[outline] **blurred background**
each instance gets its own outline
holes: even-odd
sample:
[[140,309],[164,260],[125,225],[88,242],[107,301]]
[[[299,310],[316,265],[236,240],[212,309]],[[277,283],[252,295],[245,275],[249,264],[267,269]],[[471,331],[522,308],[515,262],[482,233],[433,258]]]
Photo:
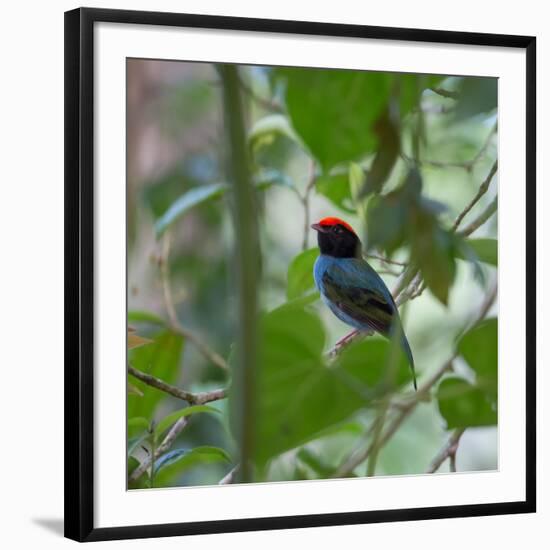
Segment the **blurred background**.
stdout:
[[[370,73],[367,80],[354,80],[356,72],[239,67],[258,212],[262,270],[260,290],[261,312],[269,312],[304,296],[324,330],[324,352],[349,331],[314,295],[311,265],[316,256],[316,234],[308,225],[325,216],[339,216],[351,224],[361,236],[371,264],[379,272],[390,289],[395,289],[411,265],[419,266],[421,277],[402,311],[405,330],[414,354],[420,385],[453,355],[458,341],[485,303],[497,279],[497,215],[487,215],[497,196],[497,80],[467,77]],[[191,392],[205,392],[227,386],[228,373],[172,326],[173,318],[211,351],[228,361],[237,332],[237,298],[233,281],[234,241],[224,160],[226,153],[221,79],[213,64],[130,59],[127,66],[127,145],[128,323],[144,341],[129,351],[130,366]],[[417,474],[425,472],[456,429],[464,429],[456,455],[456,471],[489,470],[498,468],[498,434],[496,417],[472,407],[479,420],[460,423],[461,405],[442,405],[443,396],[433,392],[432,398],[421,401],[379,453],[375,475]],[[238,454],[231,429],[226,398],[208,403],[208,409],[189,415],[187,423],[155,467],[153,487],[216,484],[235,468]],[[294,448],[275,448],[263,466],[258,480],[273,481],[329,478],[349,456],[368,444],[377,408],[360,407],[307,436]],[[129,376],[128,433],[129,475],[157,450],[185,403]],[[454,362],[454,376],[469,382],[476,391],[487,387],[466,350]],[[481,338],[490,351],[479,348],[479,355],[496,359],[496,333],[493,339]],[[152,486],[147,471],[128,486],[140,488]],[[166,417],[165,430],[153,442],[151,434]],[[366,475],[364,462],[348,475]],[[474,222],[480,223],[469,235],[458,234]],[[496,317],[497,304],[489,303],[488,317]],[[405,397],[411,393],[410,381],[400,391]],[[451,462],[444,462],[439,471],[448,473]],[[284,399],[275,406],[286,408]]]

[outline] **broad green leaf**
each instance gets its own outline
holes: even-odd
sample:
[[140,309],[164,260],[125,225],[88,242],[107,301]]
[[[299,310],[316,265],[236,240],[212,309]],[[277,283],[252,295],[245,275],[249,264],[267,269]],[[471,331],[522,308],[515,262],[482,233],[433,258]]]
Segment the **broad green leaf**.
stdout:
[[498,88],[498,79],[486,77],[464,77],[459,92],[459,97],[456,104],[455,115],[458,120],[463,120],[481,113],[488,113],[497,108]]
[[166,324],[165,320],[156,314],[148,311],[133,310],[128,312],[128,323],[147,323],[156,325],[165,326]]
[[[492,265],[496,267],[498,264],[498,243],[496,239],[484,238],[477,238],[475,239],[466,239],[465,244],[471,248],[479,261]],[[467,259],[463,253],[460,253],[460,257]]]
[[322,175],[317,178],[315,185],[317,192],[321,194],[331,201],[335,206],[344,211],[351,214],[355,213],[353,205],[348,174],[336,174],[334,175]]
[[387,101],[391,83],[391,75],[384,73],[306,68],[278,68],[278,72],[286,81],[286,103],[293,127],[314,157],[319,161],[325,173],[338,163],[356,160],[375,149],[377,139],[371,127],[382,111]]
[[464,334],[458,343],[458,350],[459,352],[476,374],[476,384],[490,396],[491,400],[496,401],[498,385],[498,320],[495,318],[490,318],[482,321]]
[[194,414],[201,413],[209,413],[220,414],[219,410],[213,407],[205,405],[192,405],[194,406],[189,406],[172,413],[163,418],[155,427],[155,433],[156,437],[161,437],[165,431],[169,429],[175,422],[181,418]]
[[[178,376],[178,369],[184,343],[183,337],[168,330],[157,333],[152,344],[134,349],[129,352],[129,362],[134,368],[153,375],[170,384],[176,383]],[[127,413],[129,418],[139,416],[152,419],[154,410],[161,399],[166,398],[166,394],[130,376],[129,381],[137,387],[144,395],[141,397],[130,395],[128,397]]]
[[155,231],[158,238],[176,221],[193,208],[208,201],[221,197],[229,187],[226,183],[213,183],[192,188],[177,199],[155,223]]
[[131,428],[139,428],[143,430],[148,430],[150,425],[149,421],[146,418],[142,417],[133,417],[128,419],[128,427]]
[[441,227],[433,216],[424,212],[418,212],[413,220],[412,238],[412,258],[421,270],[425,283],[435,297],[445,305],[447,305],[449,292],[454,280],[456,272],[455,253],[455,237],[453,233]]
[[297,255],[292,261],[288,268],[287,281],[287,298],[290,300],[297,298],[314,289],[315,285],[313,275],[313,267],[316,260],[319,255],[319,249],[316,247],[307,250]]
[[[260,467],[281,453],[299,446],[323,434],[329,428],[340,424],[360,409],[369,405],[372,399],[380,397],[390,386],[385,366],[390,366],[390,343],[381,339],[371,338],[360,344],[350,346],[336,363],[328,366],[323,353],[325,337],[323,328],[319,319],[314,313],[303,309],[281,307],[264,316],[260,325],[260,350],[257,393],[262,396],[257,405],[255,438],[256,444],[256,462]],[[399,378],[410,377],[405,360],[400,352],[397,356],[397,369]],[[238,404],[239,396],[230,394],[232,409]]]
[[442,381],[438,387],[437,396],[439,408],[440,412],[447,424],[447,429],[475,427],[482,426],[491,426],[497,424],[497,416],[496,407],[488,398],[485,392],[477,386],[472,385],[463,379],[455,378],[447,378]]
[[385,195],[375,195],[369,199],[366,214],[368,248],[377,248],[383,250],[390,255],[408,241],[410,241],[413,230],[413,217],[416,212],[422,210],[423,200],[421,196],[422,180],[419,172],[415,169],[411,169],[400,186],[395,190]]
[[280,309],[302,309],[320,299],[320,293],[317,291],[311,291],[294,299],[288,300],[273,310],[274,311]]
[[372,193],[380,193],[384,184],[390,175],[399,155],[401,149],[400,140],[400,129],[398,123],[391,117],[386,112],[375,122],[374,129],[378,139],[378,147],[375,157],[367,174],[366,180],[360,194],[361,197],[365,197]]

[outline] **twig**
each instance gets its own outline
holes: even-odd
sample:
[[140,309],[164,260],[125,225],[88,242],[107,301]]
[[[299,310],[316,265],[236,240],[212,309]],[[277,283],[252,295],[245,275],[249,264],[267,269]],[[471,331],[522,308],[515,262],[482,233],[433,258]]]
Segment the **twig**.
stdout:
[[[389,441],[404,421],[414,410],[418,404],[426,399],[429,394],[430,389],[434,386],[445,373],[452,370],[452,365],[455,355],[447,361],[446,361],[427,382],[421,386],[411,400],[401,405],[397,415],[382,434],[377,444],[378,451]],[[355,468],[369,457],[374,447],[374,441],[364,450],[355,450],[351,454],[337,470],[332,477],[346,477],[352,473]]]
[[240,466],[240,464],[238,464],[230,470],[218,483],[218,485],[222,485],[229,484],[233,483],[233,482],[238,471]]
[[458,91],[453,91],[437,87],[438,88],[431,88],[431,91],[443,97],[453,99],[458,99],[459,95]]
[[[383,432],[377,444],[378,451],[390,440],[402,424],[411,414],[419,403],[428,399],[430,394],[430,390],[435,386],[445,373],[452,371],[453,362],[456,356],[456,352],[422,385],[418,389],[409,401],[404,402],[397,407],[398,413]],[[346,477],[351,474],[356,467],[368,458],[374,448],[374,441],[365,449],[353,451],[343,463],[335,472],[332,477]],[[471,322],[468,327],[474,326],[486,316],[494,302],[497,295],[497,284],[487,296],[479,311]]]
[[487,176],[480,186],[476,195],[464,209],[457,217],[452,227],[452,231],[456,231],[460,224],[464,218],[471,210],[480,199],[487,191],[491,182],[493,177],[497,171],[498,167],[498,161],[495,161],[490,170]]
[[408,262],[402,262],[386,258],[386,257],[374,254],[366,254],[365,257],[375,259],[388,264],[404,267],[406,267],[409,265]]
[[450,459],[450,469],[452,472],[456,472],[456,454],[461,436],[462,436],[466,428],[459,428],[455,430],[447,443],[435,457],[432,462],[426,473],[435,473],[440,468],[444,461],[448,458]]
[[[489,132],[481,147],[474,157],[466,161],[442,161],[423,159],[419,160],[420,164],[427,165],[436,168],[454,168],[463,169],[468,172],[472,171],[474,167],[483,157],[491,142],[493,135],[498,130],[498,125],[496,122]],[[411,159],[405,155],[402,155],[405,159],[410,161]]]
[[275,100],[261,97],[247,84],[241,76],[239,76],[239,84],[242,90],[255,102],[264,109],[268,111],[272,111],[280,113],[283,112],[283,108],[280,103]]
[[304,231],[302,245],[302,250],[306,250],[308,247],[308,238],[310,230],[310,224],[309,201],[311,192],[315,185],[316,179],[315,162],[311,161],[310,167],[310,171],[306,188],[303,196],[300,196],[304,211]]
[[212,350],[193,332],[186,328],[179,322],[175,308],[170,282],[169,264],[170,246],[170,235],[167,231],[164,235],[162,243],[162,252],[159,261],[159,265],[162,282],[165,306],[169,320],[171,330],[193,343],[199,352],[210,362],[221,369],[228,370],[227,362],[218,354]]
[[[148,467],[151,466],[151,480],[154,472],[154,462],[170,449],[177,437],[189,422],[189,416],[179,418],[173,425],[160,445],[155,449],[153,445],[151,454],[145,458],[145,460],[134,470],[130,476],[130,481],[134,481],[138,479],[146,472]],[[153,435],[153,441],[154,439],[154,433]]]
[[496,213],[498,205],[498,196],[495,196],[491,203],[487,207],[480,215],[465,228],[457,233],[462,236],[468,236],[480,227],[487,221]]
[[205,392],[194,393],[183,390],[167,383],[162,380],[140,370],[128,365],[128,373],[144,383],[148,385],[182,400],[194,405],[201,405],[210,402],[223,399],[227,396],[227,390],[223,388]]

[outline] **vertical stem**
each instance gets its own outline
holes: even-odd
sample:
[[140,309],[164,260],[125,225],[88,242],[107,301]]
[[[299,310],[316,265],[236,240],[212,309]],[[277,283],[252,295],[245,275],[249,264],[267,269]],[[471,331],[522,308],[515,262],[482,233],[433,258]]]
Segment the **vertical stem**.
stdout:
[[152,423],[151,427],[150,440],[151,454],[150,477],[149,475],[150,483],[150,488],[154,488],[154,481],[155,469],[154,471],[156,461],[155,458],[156,451],[156,447],[155,434],[154,426]]
[[238,397],[233,399],[236,433],[241,454],[240,459],[241,467],[237,473],[240,482],[253,481],[254,436],[256,401],[255,375],[257,350],[257,286],[259,274],[259,247],[257,236],[256,206],[249,171],[249,163],[244,120],[244,112],[237,66],[229,64],[218,65],[223,87],[223,103],[225,132],[227,177],[233,187],[232,200],[235,231],[237,267],[237,286],[239,294],[239,330],[237,352],[237,360],[233,374],[232,393]]

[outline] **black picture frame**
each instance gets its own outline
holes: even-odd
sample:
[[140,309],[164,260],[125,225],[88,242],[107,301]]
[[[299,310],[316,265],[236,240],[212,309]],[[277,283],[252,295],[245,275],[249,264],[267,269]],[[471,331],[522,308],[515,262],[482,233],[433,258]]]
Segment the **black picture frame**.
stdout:
[[[416,520],[536,512],[536,375],[535,371],[536,357],[536,236],[535,232],[536,88],[536,37],[322,23],[137,11],[81,8],[65,13],[65,536],[78,541],[91,541],[183,535]],[[94,225],[93,156],[94,24],[99,22],[286,33],[312,35],[519,48],[526,50],[526,180],[527,184],[526,333],[526,497],[524,501],[421,508],[244,519],[102,528],[94,528],[93,414],[94,308]]]

